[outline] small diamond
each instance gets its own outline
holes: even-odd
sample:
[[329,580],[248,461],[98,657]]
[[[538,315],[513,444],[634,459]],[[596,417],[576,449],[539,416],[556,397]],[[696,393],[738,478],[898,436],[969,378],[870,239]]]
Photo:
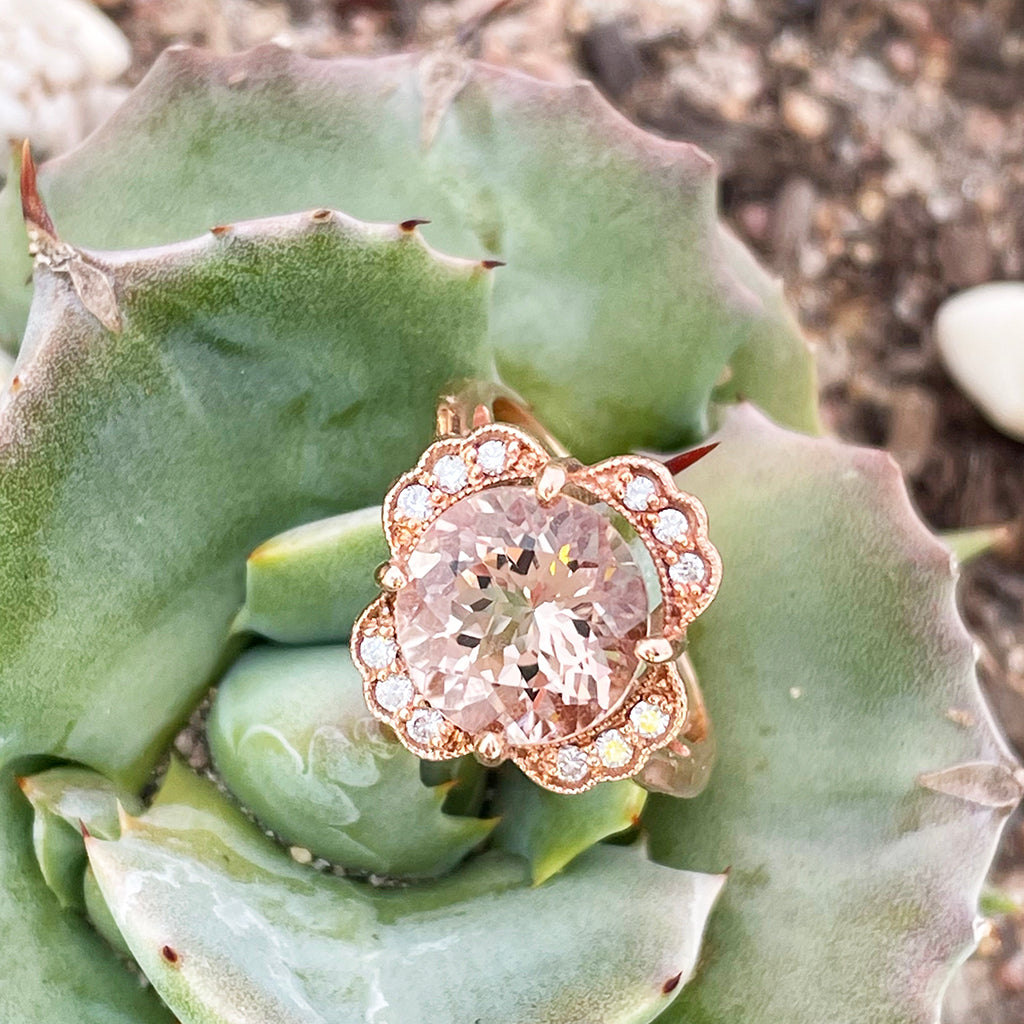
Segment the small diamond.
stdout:
[[630,481],[625,490],[622,502],[630,509],[636,511],[645,511],[656,491],[655,482],[646,476],[636,476]]
[[441,712],[435,709],[422,709],[415,712],[410,719],[407,728],[409,736],[416,742],[424,746],[429,746],[440,738],[444,722],[444,718]]
[[619,768],[624,766],[630,761],[633,751],[632,747],[624,738],[618,729],[610,729],[597,736],[596,745],[599,758],[606,767],[613,768]]
[[431,509],[430,492],[428,488],[420,484],[413,484],[404,488],[400,493],[397,500],[397,510],[406,518],[422,520],[428,517]]
[[454,455],[445,455],[433,466],[433,474],[440,488],[448,494],[454,494],[461,490],[466,484],[468,477],[467,466],[461,457]]
[[668,727],[670,718],[662,709],[647,701],[640,701],[632,709],[630,713],[630,721],[638,734],[646,738],[654,738],[663,734]]
[[413,687],[407,675],[403,674],[393,674],[377,682],[374,693],[377,701],[387,711],[394,712],[409,703],[413,696]]
[[686,534],[688,526],[685,514],[675,508],[669,508],[659,513],[657,522],[653,531],[656,538],[663,543],[670,544]]
[[585,754],[578,746],[568,745],[559,749],[556,761],[556,771],[561,778],[572,782],[581,780],[589,771],[589,765]]
[[497,440],[489,440],[480,445],[477,451],[477,461],[483,471],[489,475],[498,475],[505,469],[507,453],[506,445],[502,442]]
[[393,663],[397,655],[397,645],[393,639],[377,635],[373,635],[364,638],[360,644],[359,651],[362,661],[369,667],[375,669],[385,668]]
[[681,555],[678,561],[669,568],[669,576],[674,582],[683,584],[698,583],[704,579],[706,570],[705,563],[700,556],[692,552],[688,552]]

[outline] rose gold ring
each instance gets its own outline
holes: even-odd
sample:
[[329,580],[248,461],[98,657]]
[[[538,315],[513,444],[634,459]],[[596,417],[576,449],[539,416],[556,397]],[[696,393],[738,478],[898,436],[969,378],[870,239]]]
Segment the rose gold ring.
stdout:
[[[510,392],[478,383],[440,401],[437,439],[386,494],[382,521],[391,556],[376,575],[383,592],[354,624],[351,647],[371,714],[391,726],[405,747],[423,759],[444,760],[470,753],[489,766],[511,759],[532,780],[554,792],[577,793],[603,781],[637,776],[655,754],[685,759],[709,731],[706,710],[684,653],[686,627],[712,601],[721,580],[721,559],[707,537],[707,517],[701,502],[677,488],[671,474],[707,452],[704,448],[666,463],[642,456],[618,456],[588,467],[569,456]],[[663,762],[652,788],[672,770]]]

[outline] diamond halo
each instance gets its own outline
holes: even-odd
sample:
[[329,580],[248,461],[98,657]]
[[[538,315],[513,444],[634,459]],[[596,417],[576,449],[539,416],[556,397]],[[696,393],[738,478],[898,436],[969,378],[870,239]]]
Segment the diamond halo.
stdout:
[[687,695],[675,659],[686,625],[711,602],[721,577],[721,563],[707,536],[707,517],[698,499],[679,491],[664,464],[638,456],[620,456],[589,467],[548,452],[535,437],[509,424],[485,423],[470,431],[443,437],[428,448],[415,468],[398,480],[384,502],[384,524],[395,585],[369,606],[353,629],[351,651],[364,680],[368,706],[418,757],[442,760],[474,751],[487,763],[510,758],[536,783],[560,793],[582,792],[601,781],[636,775],[655,751],[671,741],[687,721]]

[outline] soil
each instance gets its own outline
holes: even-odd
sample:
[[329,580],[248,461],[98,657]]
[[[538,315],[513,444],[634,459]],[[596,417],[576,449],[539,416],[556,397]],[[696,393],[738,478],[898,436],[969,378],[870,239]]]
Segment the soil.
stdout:
[[[133,43],[134,61],[126,80],[136,82],[165,45],[185,41],[228,52],[273,39],[316,56],[380,53],[436,43],[457,34],[474,54],[556,80],[586,75],[629,117],[657,133],[697,142],[720,164],[722,216],[785,283],[807,334],[819,344],[823,412],[829,428],[848,441],[886,447],[898,460],[920,513],[937,530],[1016,522],[1000,553],[979,558],[964,571],[963,612],[979,643],[981,681],[1011,742],[1024,752],[1024,446],[994,430],[951,381],[936,354],[931,325],[937,305],[952,292],[989,280],[1024,278],[1024,6],[1016,0],[672,0],[552,0],[481,2],[255,0],[100,0]],[[946,1024],[1004,1024],[1024,1020],[1024,913],[990,918],[988,934],[947,998]],[[1019,818],[1009,828],[991,880],[1013,899],[1024,902],[1024,829]]]

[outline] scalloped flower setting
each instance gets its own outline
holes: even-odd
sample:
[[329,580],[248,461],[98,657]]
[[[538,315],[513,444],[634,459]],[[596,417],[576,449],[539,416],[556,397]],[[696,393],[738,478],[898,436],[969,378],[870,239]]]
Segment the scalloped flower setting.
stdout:
[[686,692],[675,663],[686,626],[712,600],[722,574],[718,554],[708,540],[706,514],[698,500],[679,491],[664,465],[644,457],[622,456],[591,466],[552,457],[530,434],[506,424],[489,424],[464,437],[445,437],[429,447],[414,470],[404,475],[386,496],[383,519],[392,558],[380,576],[386,589],[356,622],[351,644],[370,712],[393,728],[403,744],[423,759],[442,760],[474,752],[488,764],[511,758],[532,780],[557,792],[580,792],[603,780],[631,777],[681,729],[686,716]]

